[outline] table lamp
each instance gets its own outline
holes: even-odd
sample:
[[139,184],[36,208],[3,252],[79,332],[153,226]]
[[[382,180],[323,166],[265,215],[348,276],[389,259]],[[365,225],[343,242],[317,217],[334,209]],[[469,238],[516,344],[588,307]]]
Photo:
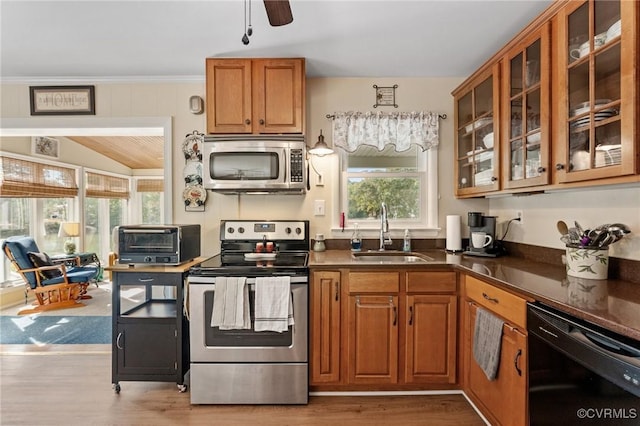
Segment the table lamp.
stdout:
[[60,237],[68,237],[64,244],[64,250],[66,254],[73,254],[76,249],[76,245],[73,238],[80,236],[80,223],[74,222],[61,222],[60,225],[58,235]]

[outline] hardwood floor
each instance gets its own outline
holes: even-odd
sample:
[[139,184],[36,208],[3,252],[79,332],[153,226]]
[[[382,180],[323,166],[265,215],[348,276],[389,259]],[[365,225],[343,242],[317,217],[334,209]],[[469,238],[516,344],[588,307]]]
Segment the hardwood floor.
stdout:
[[121,382],[121,394],[115,394],[111,387],[111,358],[109,345],[62,345],[37,348],[17,345],[6,345],[0,348],[0,425],[186,425],[388,425],[484,425],[482,421],[462,395],[412,396],[312,396],[307,406],[260,406],[190,405],[189,392],[179,393],[175,383],[136,382]]

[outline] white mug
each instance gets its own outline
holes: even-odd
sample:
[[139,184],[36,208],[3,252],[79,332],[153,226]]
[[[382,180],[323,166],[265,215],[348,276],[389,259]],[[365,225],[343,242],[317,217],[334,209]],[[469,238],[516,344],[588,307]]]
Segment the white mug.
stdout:
[[590,51],[590,45],[588,41],[584,43],[578,48],[571,49],[569,53],[571,57],[572,58],[577,60],[588,54]]
[[492,237],[484,232],[472,232],[471,234],[472,246],[475,248],[481,248],[486,247],[492,243],[493,239]]

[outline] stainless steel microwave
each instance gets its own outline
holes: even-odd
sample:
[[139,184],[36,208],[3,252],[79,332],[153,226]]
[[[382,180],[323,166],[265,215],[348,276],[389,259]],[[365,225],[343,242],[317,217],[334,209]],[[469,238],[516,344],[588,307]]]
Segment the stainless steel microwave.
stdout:
[[201,232],[200,225],[127,225],[119,226],[117,231],[118,239],[118,263],[125,264],[177,265],[191,260],[200,256]]
[[278,192],[294,194],[305,194],[308,180],[306,162],[306,147],[303,135],[258,135],[254,136],[238,135],[209,135],[204,137],[203,156],[203,185],[205,189],[225,193],[265,193]]

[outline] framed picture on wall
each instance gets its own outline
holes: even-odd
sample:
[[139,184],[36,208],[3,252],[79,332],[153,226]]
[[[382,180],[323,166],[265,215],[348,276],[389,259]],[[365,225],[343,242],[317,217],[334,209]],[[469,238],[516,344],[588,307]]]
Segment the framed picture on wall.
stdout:
[[59,147],[60,145],[58,140],[50,137],[42,136],[36,136],[32,138],[32,154],[52,158],[59,158]]
[[31,115],[95,115],[95,86],[30,86],[30,99]]

